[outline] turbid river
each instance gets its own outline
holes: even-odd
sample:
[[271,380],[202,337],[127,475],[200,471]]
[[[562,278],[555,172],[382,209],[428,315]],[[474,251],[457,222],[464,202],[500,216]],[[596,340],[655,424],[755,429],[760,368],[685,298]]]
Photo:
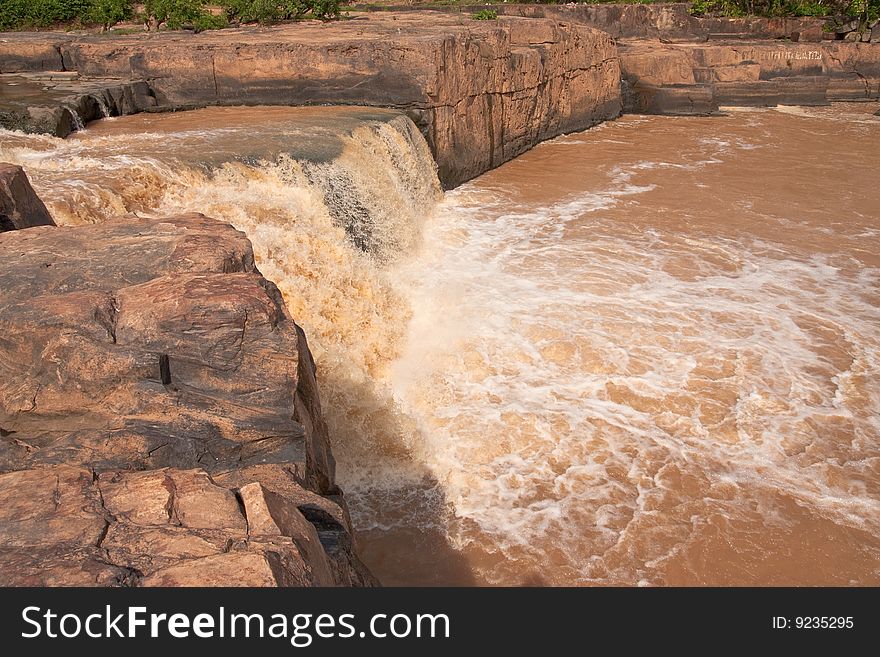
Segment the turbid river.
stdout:
[[408,121],[377,110],[213,109],[101,121],[68,140],[0,133],[0,160],[21,163],[61,224],[99,221],[123,213],[161,214],[194,209],[233,223],[253,239],[261,271],[280,285],[292,313],[310,336],[340,472],[359,532],[362,556],[385,584],[628,585],[751,584],[880,584],[880,120],[874,103],[821,108],[739,109],[711,118],[626,117],[583,133],[560,137],[453,191],[441,195],[427,147]]

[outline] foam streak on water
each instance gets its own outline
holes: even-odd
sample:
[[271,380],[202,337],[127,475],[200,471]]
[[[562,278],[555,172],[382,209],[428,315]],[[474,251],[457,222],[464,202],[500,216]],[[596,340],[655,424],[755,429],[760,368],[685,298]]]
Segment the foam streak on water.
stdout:
[[393,373],[398,403],[418,422],[424,440],[420,456],[446,496],[445,529],[454,548],[486,583],[876,583],[880,580],[880,236],[880,199],[871,178],[879,165],[880,120],[842,110],[830,116],[845,127],[823,145],[812,136],[827,119],[820,110],[792,117],[772,112],[736,114],[726,119],[624,119],[601,130],[556,140],[450,194],[427,231],[423,250],[397,273],[414,309],[406,348]]

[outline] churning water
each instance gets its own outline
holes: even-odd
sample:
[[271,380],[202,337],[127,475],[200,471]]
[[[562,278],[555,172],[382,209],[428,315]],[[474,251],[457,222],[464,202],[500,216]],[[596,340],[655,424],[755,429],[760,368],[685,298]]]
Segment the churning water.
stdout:
[[59,222],[99,221],[119,213],[167,214],[194,209],[233,223],[252,237],[262,272],[278,283],[315,352],[336,454],[367,562],[385,583],[516,584],[879,584],[880,580],[880,123],[874,104],[814,109],[739,110],[713,118],[630,117],[554,140],[440,198],[430,154],[411,122],[373,110],[221,109],[105,121],[67,141],[0,132],[0,160],[22,163]]

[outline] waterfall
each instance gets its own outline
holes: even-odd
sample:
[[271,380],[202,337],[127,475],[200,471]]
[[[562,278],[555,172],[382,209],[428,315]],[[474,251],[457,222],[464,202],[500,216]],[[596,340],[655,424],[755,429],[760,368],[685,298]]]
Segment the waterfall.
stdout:
[[68,106],[64,108],[69,112],[71,118],[71,122],[75,131],[79,131],[84,129],[85,127],[84,121],[75,108]]
[[92,96],[96,103],[100,112],[102,118],[107,118],[111,116],[111,111],[109,106],[103,94],[99,93]]
[[280,287],[293,318],[305,329],[319,369],[323,405],[334,440],[334,451],[344,472],[348,463],[379,462],[377,455],[406,453],[413,430],[396,408],[386,374],[400,350],[410,311],[407,301],[396,289],[392,267],[418,247],[423,225],[442,195],[433,158],[421,133],[406,116],[386,110],[324,107],[320,108],[213,108],[170,114],[143,114],[90,123],[89,129],[64,140],[41,135],[0,132],[0,160],[22,164],[59,225],[98,223],[120,215],[167,216],[194,210],[232,224],[250,237],[261,272]]

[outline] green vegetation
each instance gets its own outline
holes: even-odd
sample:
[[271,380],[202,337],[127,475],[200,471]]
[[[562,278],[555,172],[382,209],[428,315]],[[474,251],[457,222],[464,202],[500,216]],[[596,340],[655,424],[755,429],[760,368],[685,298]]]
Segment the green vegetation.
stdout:
[[497,11],[494,10],[484,9],[473,14],[472,17],[475,20],[496,20],[498,16]]
[[45,27],[53,24],[79,21],[83,17],[89,12],[93,3],[89,0],[0,0],[0,29],[5,29],[29,27]]
[[[197,31],[226,27],[230,21],[272,23],[283,20],[310,18],[332,20],[340,17],[340,0],[143,0],[143,11],[136,15],[135,0],[0,0],[0,30],[45,28],[57,26],[76,27],[100,26],[104,32],[119,22],[138,18],[148,30],[185,28]],[[217,16],[208,10],[208,4],[221,6],[222,13]]]
[[118,22],[132,18],[134,12],[133,11],[131,0],[94,0],[86,14],[86,21],[101,25],[102,30],[107,30]]
[[140,16],[149,29],[157,29],[163,25],[170,29],[179,29],[185,26],[190,27],[198,31],[206,29],[214,29],[225,26],[226,22],[222,17],[216,17],[205,11],[206,0],[144,0],[144,12]]
[[863,25],[880,19],[880,0],[850,0],[849,14],[858,17]]
[[789,16],[807,16],[822,17],[826,16],[847,17],[851,19],[861,19],[864,24],[874,20],[880,15],[880,0],[694,0],[691,11],[695,15],[713,14],[731,17],[754,16],[776,17]]
[[[138,15],[134,9],[138,0],[0,0],[0,30],[45,28],[58,26],[75,27],[99,26],[105,31],[120,22],[137,18],[150,30],[162,28],[173,29],[187,28],[197,31],[226,27],[230,22],[247,23],[257,22],[269,24],[281,21],[308,18],[330,20],[339,19],[342,0],[143,0],[143,11]],[[857,19],[862,32],[872,22],[880,18],[880,0],[693,0],[691,12],[696,15],[716,15],[732,17],[753,16],[777,17],[786,16],[804,16],[829,17],[829,30]],[[506,0],[438,0],[420,4],[421,8],[480,5],[499,3]],[[482,9],[472,15],[474,20],[495,20],[498,12],[490,9]],[[649,4],[659,0],[591,0],[596,3],[615,2]],[[515,0],[521,2],[555,4],[565,0]],[[216,15],[207,9],[208,4],[221,7],[221,15]]]
[[308,17],[324,20],[338,19],[340,15],[340,0],[220,0],[219,4],[223,7],[229,20],[237,20],[241,22],[251,22],[272,23],[280,21]]

